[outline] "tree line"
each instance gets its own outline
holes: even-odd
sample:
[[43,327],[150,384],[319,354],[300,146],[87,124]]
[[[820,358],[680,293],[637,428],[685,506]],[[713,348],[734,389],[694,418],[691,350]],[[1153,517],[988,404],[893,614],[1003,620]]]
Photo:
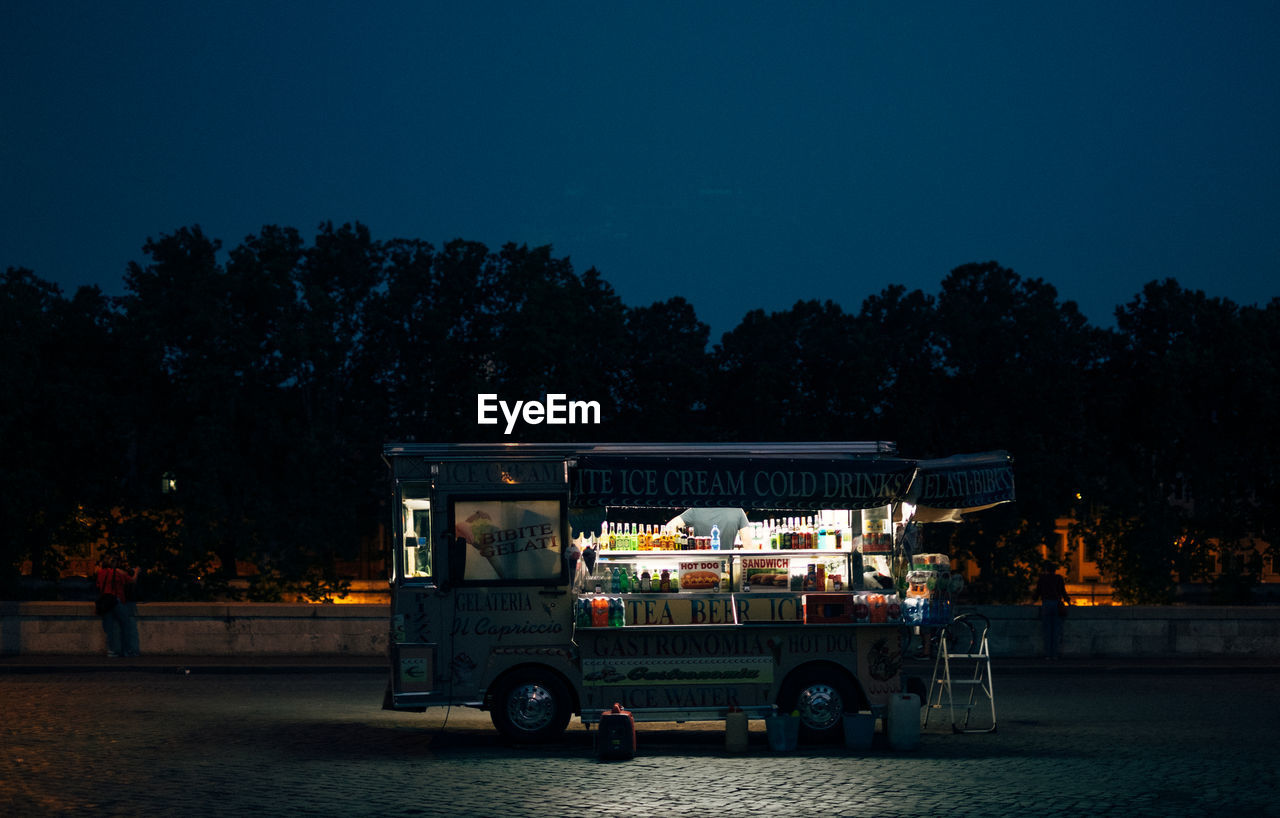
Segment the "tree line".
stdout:
[[[70,551],[103,537],[163,579],[163,596],[193,598],[223,592],[239,561],[257,566],[249,594],[267,600],[286,588],[334,588],[337,561],[378,543],[387,508],[384,442],[510,440],[499,426],[476,425],[477,393],[524,399],[556,393],[601,403],[603,422],[589,436],[600,441],[893,440],[906,455],[928,457],[1001,448],[1015,454],[1019,500],[956,526],[929,526],[929,547],[977,561],[982,575],[973,598],[1010,602],[1026,595],[1042,544],[1053,542],[1056,520],[1069,516],[1123,600],[1151,602],[1171,599],[1176,581],[1209,579],[1213,543],[1230,543],[1220,590],[1240,599],[1262,571],[1248,540],[1277,541],[1280,386],[1280,300],[1246,307],[1165,281],[1152,281],[1115,312],[1115,328],[1094,327],[1050,284],[989,262],[956,267],[933,294],[894,285],[867,297],[855,314],[830,301],[806,300],[776,311],[753,310],[717,342],[684,298],[628,307],[596,268],[580,273],[548,247],[373,238],[365,225],[326,223],[309,242],[294,228],[267,226],[228,251],[195,225],[146,242],[143,261],[129,264],[119,298],[85,286],[69,296],[28,269],[8,268],[0,285],[0,592],[14,593],[20,565],[29,560],[37,576],[56,577]],[[521,441],[582,438],[578,426],[522,426]]]

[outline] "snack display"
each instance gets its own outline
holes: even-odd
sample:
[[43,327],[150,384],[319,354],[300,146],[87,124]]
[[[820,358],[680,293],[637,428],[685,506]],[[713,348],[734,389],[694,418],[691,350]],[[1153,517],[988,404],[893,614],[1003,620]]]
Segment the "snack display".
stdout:
[[728,568],[726,560],[721,559],[701,559],[697,560],[681,560],[678,564],[680,588],[685,591],[722,591],[722,578],[727,572]]
[[789,587],[789,573],[790,559],[785,557],[759,556],[742,557],[741,564],[742,580],[741,587],[743,592],[771,591]]

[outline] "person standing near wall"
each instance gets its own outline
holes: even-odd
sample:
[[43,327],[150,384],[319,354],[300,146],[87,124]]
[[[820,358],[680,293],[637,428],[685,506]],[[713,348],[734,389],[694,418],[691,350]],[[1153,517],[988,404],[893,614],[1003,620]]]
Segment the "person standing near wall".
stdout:
[[1057,573],[1057,564],[1051,561],[1045,564],[1036,586],[1036,596],[1040,599],[1045,658],[1051,660],[1060,658],[1063,627],[1067,609],[1071,602],[1063,576]]
[[123,609],[121,620],[121,641],[122,655],[128,657],[140,656],[137,610],[140,569],[137,565],[130,566],[122,559],[120,569],[127,578],[124,584],[123,594],[119,607]]
[[95,574],[95,584],[99,592],[96,610],[101,618],[107,644],[107,656],[113,658],[123,656],[138,656],[139,650],[136,617],[136,602],[129,586],[136,588],[137,568],[130,573],[120,558],[112,556],[104,560]]

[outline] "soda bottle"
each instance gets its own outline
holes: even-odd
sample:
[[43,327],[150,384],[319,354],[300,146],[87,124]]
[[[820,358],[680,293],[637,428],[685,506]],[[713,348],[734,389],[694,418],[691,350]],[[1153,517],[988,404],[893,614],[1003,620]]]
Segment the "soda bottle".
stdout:
[[607,627],[609,623],[609,609],[606,597],[597,596],[590,600],[591,606],[591,625],[594,627]]

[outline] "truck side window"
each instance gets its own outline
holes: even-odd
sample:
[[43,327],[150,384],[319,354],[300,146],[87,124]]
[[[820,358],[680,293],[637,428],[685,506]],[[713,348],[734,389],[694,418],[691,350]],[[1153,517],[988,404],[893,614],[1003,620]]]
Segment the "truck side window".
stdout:
[[401,486],[402,526],[401,546],[402,552],[400,561],[406,579],[418,579],[432,577],[431,545],[431,503],[429,497],[429,485],[408,483]]
[[567,517],[563,500],[559,498],[530,497],[515,499],[457,498],[452,503],[451,514],[454,535],[466,543],[465,580],[475,582],[543,583],[560,581],[564,578],[563,541]]

